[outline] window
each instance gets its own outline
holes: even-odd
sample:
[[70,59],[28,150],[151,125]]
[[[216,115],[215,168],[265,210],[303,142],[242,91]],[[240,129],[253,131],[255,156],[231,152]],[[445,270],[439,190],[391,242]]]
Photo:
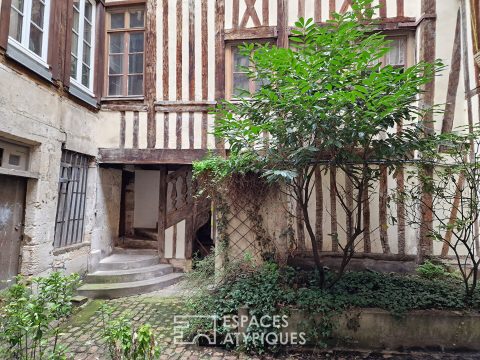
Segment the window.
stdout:
[[396,68],[404,68],[408,65],[409,61],[408,46],[408,40],[407,36],[390,36],[385,39],[390,41],[390,51],[376,62],[379,62],[384,66],[391,65]]
[[106,86],[106,92],[108,96],[116,97],[129,96],[139,96],[143,95],[144,67],[144,9],[129,9],[118,11],[110,12],[108,18],[107,29],[108,41],[107,39],[108,62],[108,78]]
[[46,63],[47,58],[48,30],[50,7],[50,0],[12,0],[9,31],[10,44],[25,49],[29,54]]
[[29,155],[30,151],[28,147],[18,144],[10,142],[4,141],[0,139],[0,167],[8,168],[9,169],[27,171],[29,166]]
[[59,188],[55,230],[54,247],[59,248],[80,243],[83,241],[84,223],[86,196],[88,167],[89,160],[87,156],[73,152],[64,150],[62,154],[60,171]]
[[248,77],[246,70],[251,64],[249,57],[241,53],[240,48],[243,44],[231,44],[226,46],[226,96],[230,99],[236,99],[247,96],[256,92],[261,86],[260,81]]
[[95,2],[92,0],[73,0],[73,21],[72,28],[71,51],[71,76],[72,80],[76,85],[80,85],[92,92],[93,86],[94,42],[95,34]]

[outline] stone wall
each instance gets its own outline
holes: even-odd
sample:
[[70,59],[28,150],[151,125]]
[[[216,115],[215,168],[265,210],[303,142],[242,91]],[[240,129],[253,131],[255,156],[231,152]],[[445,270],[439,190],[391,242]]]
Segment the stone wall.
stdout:
[[[83,273],[87,271],[88,258],[91,257],[91,247],[94,254],[98,251],[104,256],[109,253],[113,237],[118,233],[118,212],[120,200],[121,172],[117,170],[97,169],[94,160],[98,151],[95,138],[98,126],[98,114],[75,102],[59,95],[57,89],[52,85],[48,86],[16,71],[5,64],[0,62],[0,137],[27,145],[31,150],[29,171],[39,178],[28,179],[26,198],[24,237],[21,252],[21,260],[20,273],[26,275],[43,275],[54,269]],[[84,242],[67,249],[54,250],[53,245],[58,193],[60,163],[62,148],[81,153],[92,157],[88,177],[85,217]]]

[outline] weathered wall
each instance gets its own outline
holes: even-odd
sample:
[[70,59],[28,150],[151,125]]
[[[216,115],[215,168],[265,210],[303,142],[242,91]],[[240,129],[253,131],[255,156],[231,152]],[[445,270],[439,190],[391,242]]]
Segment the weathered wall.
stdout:
[[[69,251],[54,251],[53,246],[61,153],[62,147],[94,157],[98,154],[95,139],[98,119],[97,114],[67,99],[61,97],[45,85],[41,85],[26,76],[22,75],[3,64],[0,64],[0,102],[0,136],[19,141],[31,146],[30,171],[38,174],[38,179],[28,179],[25,216],[24,241],[21,252],[22,259],[20,273],[28,275],[44,274],[54,268],[63,269],[69,272],[85,272],[90,251],[90,244],[100,239],[106,243],[110,243],[112,233],[116,233],[116,228],[109,222],[104,222],[102,214],[95,216],[95,211],[102,207],[96,195],[97,183],[97,172],[94,162],[90,167],[88,176],[85,230],[84,242]],[[109,206],[113,206],[116,202],[108,200]],[[113,188],[108,184],[109,191],[118,190]]]

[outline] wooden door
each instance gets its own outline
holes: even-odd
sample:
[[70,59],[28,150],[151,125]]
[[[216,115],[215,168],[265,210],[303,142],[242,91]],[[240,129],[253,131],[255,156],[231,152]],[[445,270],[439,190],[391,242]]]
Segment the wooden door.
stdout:
[[26,187],[26,179],[12,176],[0,175],[0,289],[7,287],[9,283],[7,281],[13,279],[18,273],[20,249],[23,231],[23,224],[25,203]]

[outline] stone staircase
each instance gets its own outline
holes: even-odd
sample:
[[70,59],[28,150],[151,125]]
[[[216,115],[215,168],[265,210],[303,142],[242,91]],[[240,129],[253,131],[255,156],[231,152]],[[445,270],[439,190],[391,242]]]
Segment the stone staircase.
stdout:
[[139,294],[150,292],[162,289],[176,283],[183,277],[183,273],[175,272],[173,265],[161,263],[156,250],[147,250],[115,249],[113,253],[109,256],[100,261],[98,268],[95,272],[88,274],[84,280],[84,283],[77,291],[79,295],[94,298],[109,299]]

